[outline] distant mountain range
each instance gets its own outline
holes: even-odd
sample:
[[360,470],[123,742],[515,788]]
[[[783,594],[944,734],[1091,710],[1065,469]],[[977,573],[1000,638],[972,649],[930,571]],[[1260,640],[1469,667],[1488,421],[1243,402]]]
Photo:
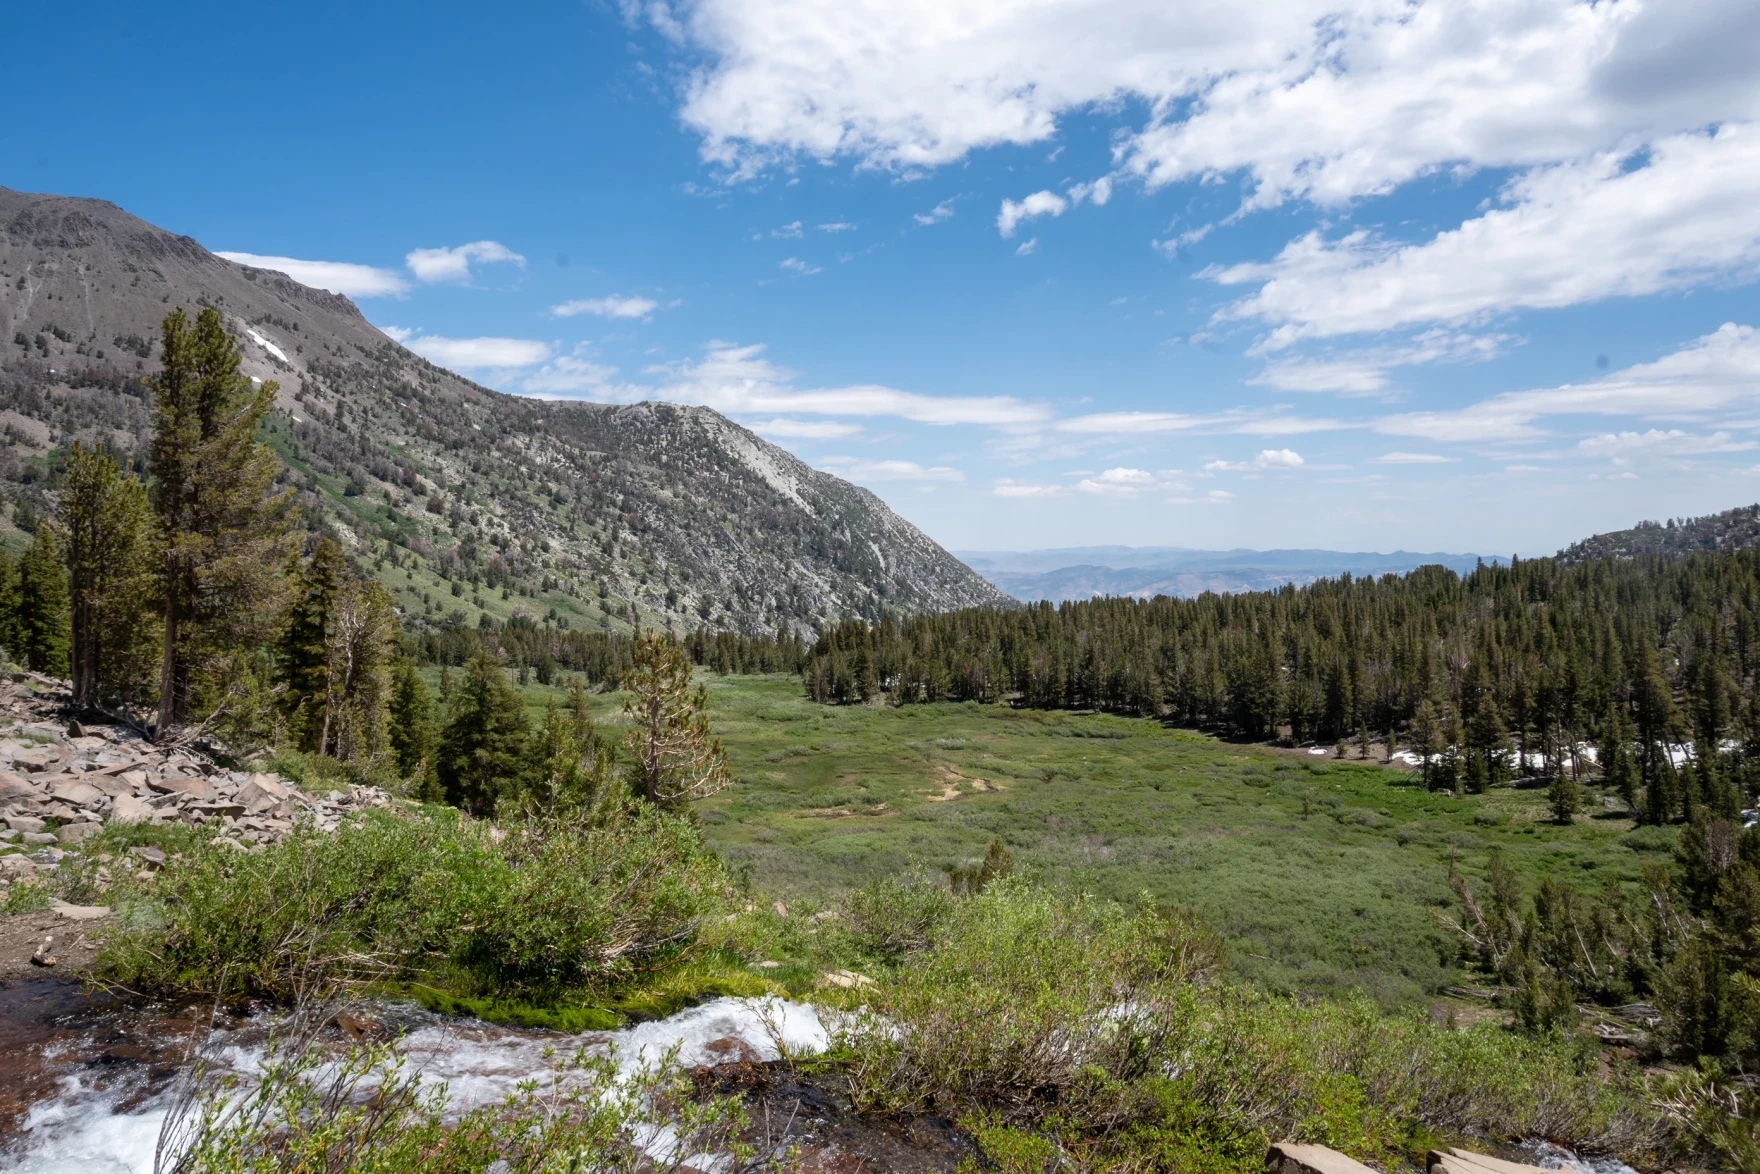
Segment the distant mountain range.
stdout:
[[[1095,546],[1026,551],[956,551],[952,553],[1015,600],[1061,602],[1103,596],[1152,597],[1156,595],[1191,597],[1207,592],[1230,593],[1275,589],[1292,583],[1298,586],[1348,573],[1354,576],[1401,574],[1420,566],[1440,564],[1465,574],[1480,562],[1479,555],[1435,552],[1345,552],[1311,549],[1214,551],[1172,547]],[[1507,560],[1487,557],[1488,564]]]
[[806,633],[834,619],[1004,603],[1001,594],[869,492],[818,470],[708,409],[655,403],[624,406],[540,401],[499,394],[426,361],[373,327],[349,299],[302,285],[280,273],[236,264],[103,201],[0,190],[0,498],[0,545],[23,541],[16,524],[55,508],[58,458],[75,440],[100,441],[126,460],[143,459],[150,426],[146,380],[157,368],[159,324],[170,309],[216,307],[244,353],[244,373],[280,383],[279,407],[266,430],[310,524],[330,530],[393,591],[406,622],[415,627],[524,617],[624,631],[635,623],[773,632],[781,625]]

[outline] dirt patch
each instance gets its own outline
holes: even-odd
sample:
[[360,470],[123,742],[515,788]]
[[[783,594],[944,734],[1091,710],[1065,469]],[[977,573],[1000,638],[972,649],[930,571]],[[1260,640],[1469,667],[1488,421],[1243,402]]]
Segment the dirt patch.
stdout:
[[[101,935],[110,919],[76,921],[53,912],[45,912],[0,916],[0,987],[30,977],[74,977],[91,964],[101,945]],[[56,960],[52,968],[33,964],[32,959],[47,938],[49,942],[47,954]]]
[[943,802],[958,799],[969,792],[961,790],[962,786],[971,788],[969,793],[999,793],[1001,788],[985,779],[964,775],[950,767],[943,766],[939,768],[943,776],[940,791],[925,794],[926,801]]

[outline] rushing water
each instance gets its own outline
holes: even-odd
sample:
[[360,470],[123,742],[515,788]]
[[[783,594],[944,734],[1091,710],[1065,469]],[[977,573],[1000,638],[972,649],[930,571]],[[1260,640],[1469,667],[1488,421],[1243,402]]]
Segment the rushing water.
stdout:
[[[33,997],[14,995],[17,1029],[0,1039],[0,1073],[27,1074],[29,1084],[12,1107],[12,1120],[0,1127],[17,1134],[0,1152],[0,1169],[28,1174],[151,1174],[159,1131],[167,1115],[173,1078],[188,1056],[190,1042],[207,1031],[188,1016],[143,1014],[97,1004],[80,1004],[74,994],[53,984],[37,984]],[[384,1011],[404,1032],[400,1048],[423,1081],[446,1084],[450,1108],[460,1112],[502,1100],[522,1080],[546,1075],[553,1067],[551,1052],[569,1053],[579,1046],[611,1050],[625,1072],[654,1065],[676,1049],[677,1062],[690,1068],[736,1057],[770,1062],[782,1053],[806,1055],[827,1047],[827,1032],[814,1007],[777,999],[721,999],[620,1031],[571,1036],[501,1027],[398,1008]],[[220,1025],[206,1052],[221,1067],[248,1076],[264,1056],[266,1021],[248,1017]]]

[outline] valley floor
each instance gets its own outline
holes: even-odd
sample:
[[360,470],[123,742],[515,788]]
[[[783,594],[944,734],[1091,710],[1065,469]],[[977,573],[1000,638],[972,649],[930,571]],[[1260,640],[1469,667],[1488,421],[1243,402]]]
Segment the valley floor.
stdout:
[[[1609,878],[1635,883],[1646,859],[1666,859],[1667,836],[1634,835],[1632,822],[1598,806],[1568,828],[1551,823],[1543,790],[1500,789],[1479,797],[1428,793],[1406,769],[1234,744],[1144,719],[952,703],[899,708],[823,706],[805,699],[797,677],[708,677],[712,724],[725,743],[741,785],[699,806],[711,843],[758,891],[813,908],[875,878],[919,867],[931,872],[980,862],[991,839],[1002,838],[1018,868],[1049,881],[1128,901],[1143,892],[1194,909],[1228,941],[1231,971],[1273,989],[1324,994],[1358,987],[1386,1005],[1411,1005],[1468,980],[1453,940],[1434,917],[1456,905],[1447,881],[1451,865],[1479,884],[1495,851],[1528,880],[1553,873],[1589,889]],[[616,722],[618,697],[596,698],[600,720]],[[559,694],[532,685],[526,692],[534,707]]]

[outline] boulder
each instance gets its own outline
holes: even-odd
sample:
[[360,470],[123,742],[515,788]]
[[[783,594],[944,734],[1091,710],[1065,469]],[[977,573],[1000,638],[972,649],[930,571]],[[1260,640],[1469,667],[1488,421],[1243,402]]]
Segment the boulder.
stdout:
[[133,786],[125,780],[109,775],[87,775],[84,781],[111,799],[133,795]]
[[34,747],[14,754],[13,761],[15,768],[31,773],[43,773],[60,764],[64,755],[56,747]]
[[38,865],[26,856],[15,854],[0,856],[0,875],[7,875],[15,878],[35,876],[40,871]]
[[109,907],[101,906],[84,906],[71,904],[60,900],[53,900],[50,909],[64,919],[78,921],[96,920],[108,916],[111,911]]
[[254,777],[239,787],[232,800],[253,814],[267,811],[275,807],[286,798],[285,789],[276,788],[282,792],[278,795],[262,785]]
[[56,837],[60,843],[70,846],[76,845],[96,835],[101,829],[101,824],[93,822],[76,822],[63,825],[58,829]]
[[41,797],[40,789],[21,776],[12,772],[0,771],[0,804],[13,799],[24,799],[35,800]]
[[1377,1174],[1371,1168],[1325,1146],[1282,1142],[1271,1146],[1266,1159],[1267,1174]]
[[1541,1167],[1508,1161],[1454,1148],[1444,1151],[1430,1151],[1428,1158],[1428,1169],[1431,1174],[1545,1174]]
[[187,796],[202,801],[208,801],[214,798],[212,788],[206,779],[193,776],[172,776],[158,781],[148,780],[149,788],[164,794],[174,794]]
[[11,829],[18,832],[28,833],[41,832],[45,826],[45,820],[31,816],[10,814],[0,818]]
[[120,823],[138,823],[150,821],[155,813],[153,808],[145,801],[127,794],[116,797],[113,801],[111,817]]
[[107,800],[105,793],[94,785],[81,780],[76,776],[68,775],[51,784],[50,793],[53,799],[76,807],[93,808],[101,807]]
[[162,867],[166,860],[166,856],[163,850],[156,847],[144,846],[136,846],[129,849],[129,855],[141,860],[149,867],[155,869]]

